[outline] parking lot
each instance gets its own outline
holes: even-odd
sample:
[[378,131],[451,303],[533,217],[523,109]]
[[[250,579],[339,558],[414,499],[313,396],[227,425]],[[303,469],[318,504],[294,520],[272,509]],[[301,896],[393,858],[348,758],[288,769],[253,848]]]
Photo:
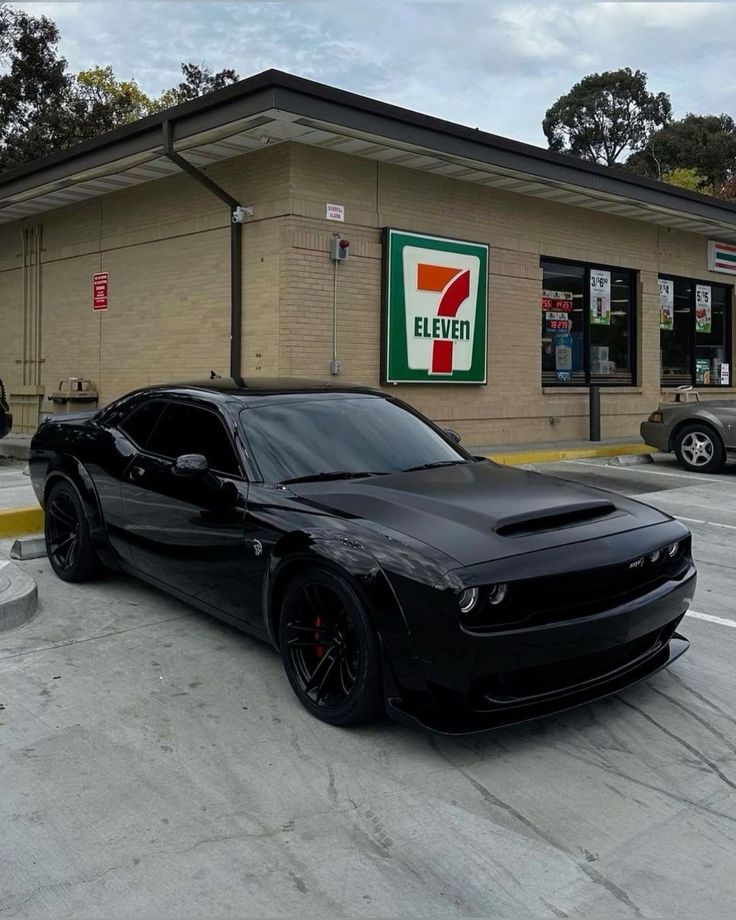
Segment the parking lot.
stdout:
[[504,917],[732,917],[736,894],[736,627],[736,467],[711,477],[685,473],[668,457],[651,464],[616,466],[605,460],[570,461],[538,467],[546,473],[626,493],[680,517],[693,530],[700,578],[693,614],[682,621],[692,649],[670,669],[612,699],[526,725],[468,738],[433,736],[386,721],[354,731],[332,728],[309,717],[288,688],[277,654],[239,632],[123,575],[88,585],[67,585],[54,578],[46,559],[20,563],[38,581],[40,604],[35,620],[0,637],[0,917],[344,917]]

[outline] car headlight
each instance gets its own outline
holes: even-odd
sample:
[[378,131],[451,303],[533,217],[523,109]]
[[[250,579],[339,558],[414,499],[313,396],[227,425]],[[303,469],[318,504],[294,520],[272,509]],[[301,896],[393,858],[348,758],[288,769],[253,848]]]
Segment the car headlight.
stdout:
[[478,601],[479,593],[478,589],[474,587],[465,590],[460,594],[458,603],[461,613],[466,614],[470,612],[476,605]]
[[500,583],[489,586],[488,600],[490,605],[495,606],[502,604],[507,598],[509,587],[507,583]]
[[648,556],[649,561],[653,564],[660,562],[664,554],[664,550],[656,550]]
[[656,410],[649,415],[648,421],[654,423],[663,423],[663,414],[661,410]]
[[679,541],[676,541],[668,546],[666,550],[667,554],[669,558],[674,558],[678,553],[680,546]]

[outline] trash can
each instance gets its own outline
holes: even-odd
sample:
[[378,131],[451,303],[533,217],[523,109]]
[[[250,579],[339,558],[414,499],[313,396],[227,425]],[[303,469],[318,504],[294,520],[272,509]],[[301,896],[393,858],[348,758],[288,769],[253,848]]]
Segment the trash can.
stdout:
[[98,392],[90,380],[80,377],[69,377],[60,381],[57,389],[48,397],[53,404],[53,414],[57,415],[87,409],[96,409],[98,400]]

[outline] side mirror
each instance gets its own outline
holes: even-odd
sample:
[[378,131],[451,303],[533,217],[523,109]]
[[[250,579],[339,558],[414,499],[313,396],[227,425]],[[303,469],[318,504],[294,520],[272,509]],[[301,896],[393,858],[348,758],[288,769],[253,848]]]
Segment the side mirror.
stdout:
[[452,441],[456,443],[460,443],[461,439],[459,433],[452,429],[448,428],[444,428],[443,430],[446,436],[448,436]]
[[209,468],[208,460],[205,456],[198,454],[185,454],[178,457],[173,464],[172,471],[175,475],[183,477],[193,477],[202,475],[208,472]]

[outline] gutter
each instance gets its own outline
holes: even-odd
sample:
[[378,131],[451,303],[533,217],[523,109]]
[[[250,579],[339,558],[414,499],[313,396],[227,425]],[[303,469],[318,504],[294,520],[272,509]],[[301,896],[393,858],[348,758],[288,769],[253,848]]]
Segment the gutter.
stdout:
[[238,201],[202,171],[195,166],[174,149],[172,123],[165,119],[162,123],[163,137],[163,152],[166,157],[227,205],[230,212],[231,221],[230,230],[230,266],[231,284],[230,299],[231,303],[230,318],[230,363],[229,376],[238,378],[241,374],[242,296],[243,263],[242,258],[242,221],[247,209],[242,208]]

